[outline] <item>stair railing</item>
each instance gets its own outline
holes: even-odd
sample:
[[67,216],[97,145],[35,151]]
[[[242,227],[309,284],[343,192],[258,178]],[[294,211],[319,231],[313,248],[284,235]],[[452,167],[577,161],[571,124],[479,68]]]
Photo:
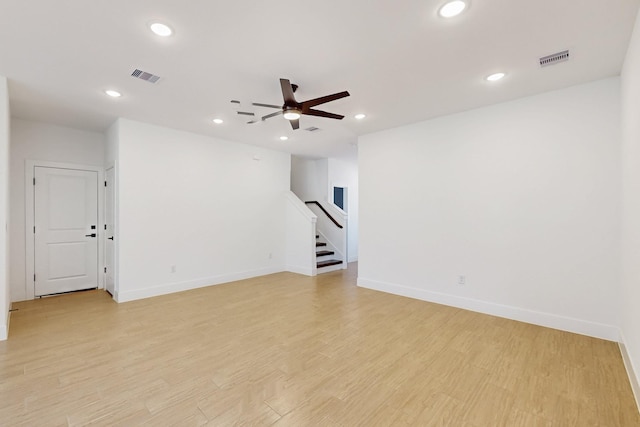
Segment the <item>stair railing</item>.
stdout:
[[314,204],[318,206],[321,210],[338,228],[342,229],[344,227],[335,219],[331,215],[319,202],[315,201],[305,201],[305,204]]
[[[317,219],[316,230],[318,234],[322,235],[324,240],[331,247],[342,262],[342,268],[346,270],[348,259],[348,243],[347,228],[348,226],[346,213],[341,211],[336,207],[333,216],[327,209],[333,208],[332,204],[326,209],[317,201],[306,201],[305,204],[311,208],[311,205],[315,205],[322,213],[316,211]],[[339,222],[336,218],[340,220]]]

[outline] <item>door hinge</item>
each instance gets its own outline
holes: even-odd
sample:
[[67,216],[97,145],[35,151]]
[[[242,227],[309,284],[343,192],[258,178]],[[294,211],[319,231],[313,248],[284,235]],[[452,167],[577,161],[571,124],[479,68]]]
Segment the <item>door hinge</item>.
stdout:
[[33,279],[35,283],[36,280],[36,274],[34,274]]
[[104,267],[104,273],[107,273],[107,267]]
[[107,182],[105,179],[104,184],[104,186],[107,187]]
[[107,230],[107,226],[108,225],[104,224],[104,230]]
[[34,226],[33,228],[33,232],[35,235],[36,231],[36,226]]
[[36,179],[34,176],[33,181],[33,185],[36,185]]

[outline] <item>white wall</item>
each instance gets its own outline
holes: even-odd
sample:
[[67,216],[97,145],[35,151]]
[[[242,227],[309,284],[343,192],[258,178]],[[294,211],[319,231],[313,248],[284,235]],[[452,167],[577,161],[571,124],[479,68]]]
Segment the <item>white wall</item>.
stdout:
[[322,159],[306,159],[294,156],[291,156],[291,191],[297,195],[303,202],[308,201],[317,201],[323,204],[327,202],[328,174],[328,161],[326,158]]
[[622,238],[622,271],[621,275],[622,293],[621,325],[625,356],[637,400],[640,401],[640,324],[640,16],[639,14],[628,51],[622,74],[622,198],[623,202],[621,234]]
[[285,208],[284,193],[289,190],[290,158],[288,154],[121,119],[118,128],[118,230],[117,234],[119,279],[116,299],[126,301],[285,270]]
[[[619,280],[620,150],[620,79],[613,78],[364,136],[359,140],[360,211],[359,285],[599,337],[617,340]],[[457,285],[458,275],[466,275],[466,286]]]
[[109,127],[106,133],[105,146],[104,156],[105,168],[110,168],[108,167],[114,166],[119,155],[118,141],[119,137],[119,122],[118,120]]
[[316,225],[317,217],[292,191],[285,193],[286,203],[286,270],[292,272],[312,276],[316,276]]
[[[342,159],[328,158],[328,191],[332,191],[333,186],[340,186],[347,187],[347,204],[348,224],[347,228],[348,232],[348,262],[353,262],[358,260],[358,232],[359,228],[358,223],[359,214],[358,210],[359,206],[358,201],[359,196],[358,183],[358,168],[357,159]],[[331,193],[328,197],[332,197]]]
[[9,287],[10,273],[9,253],[10,249],[10,240],[8,231],[9,225],[9,210],[10,206],[9,189],[9,171],[10,167],[9,156],[9,108],[7,78],[0,76],[0,340],[6,340],[8,335],[8,327],[10,303],[10,291]]
[[102,167],[104,163],[104,146],[105,136],[100,133],[83,131],[75,129],[13,118],[11,122],[11,173],[10,177],[11,187],[10,193],[11,207],[10,215],[11,221],[10,233],[11,241],[10,257],[11,265],[11,301],[20,301],[26,299],[25,260],[25,160],[34,160],[89,165]]

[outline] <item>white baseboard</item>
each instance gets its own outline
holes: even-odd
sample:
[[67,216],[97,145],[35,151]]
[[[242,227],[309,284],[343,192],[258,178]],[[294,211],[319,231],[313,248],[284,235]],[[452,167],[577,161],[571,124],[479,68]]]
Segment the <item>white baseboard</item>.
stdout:
[[348,263],[357,262],[358,262],[358,257],[356,256],[354,257],[349,257],[348,259]]
[[618,328],[614,326],[537,311],[478,300],[394,284],[358,277],[357,286],[421,300],[459,308],[537,325],[612,341],[619,342],[620,338],[620,333]]
[[312,268],[308,267],[304,267],[291,265],[287,265],[285,268],[285,271],[291,272],[303,275],[309,276],[313,276],[315,275]]
[[256,270],[228,274],[181,282],[162,284],[152,287],[127,291],[120,291],[115,293],[114,299],[119,303],[163,295],[215,285],[276,273],[282,271],[282,268],[265,268]]
[[631,358],[626,347],[626,341],[624,336],[622,332],[620,332],[620,340],[619,345],[623,360],[630,382],[631,386],[636,402],[637,407],[640,412],[640,380],[638,377],[639,370],[634,369],[633,363]]

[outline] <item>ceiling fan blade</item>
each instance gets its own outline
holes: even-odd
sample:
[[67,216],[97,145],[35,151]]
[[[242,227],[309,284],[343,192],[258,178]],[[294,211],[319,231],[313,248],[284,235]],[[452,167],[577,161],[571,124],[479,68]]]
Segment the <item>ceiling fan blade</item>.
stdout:
[[237,114],[240,115],[251,116],[255,116],[255,114],[251,112],[237,111]]
[[290,120],[291,125],[294,131],[295,130],[299,129],[299,119],[294,119],[296,120]]
[[252,103],[253,106],[264,107],[270,108],[281,109],[282,107],[283,106],[279,106],[270,104],[256,103]]
[[265,116],[263,116],[261,120],[264,121],[267,119],[283,114],[283,111],[281,110],[276,112],[275,112]]
[[301,114],[320,117],[329,118],[340,120],[341,120],[345,117],[342,115],[336,114],[318,110],[310,109],[307,110],[303,110]]
[[301,103],[303,111],[312,107],[350,96],[349,91],[344,91],[337,93],[317,98],[311,100],[305,101]]
[[295,98],[293,88],[289,80],[287,79],[280,79],[280,82],[284,100],[285,101],[285,105],[289,104],[293,104],[297,105],[297,102]]

